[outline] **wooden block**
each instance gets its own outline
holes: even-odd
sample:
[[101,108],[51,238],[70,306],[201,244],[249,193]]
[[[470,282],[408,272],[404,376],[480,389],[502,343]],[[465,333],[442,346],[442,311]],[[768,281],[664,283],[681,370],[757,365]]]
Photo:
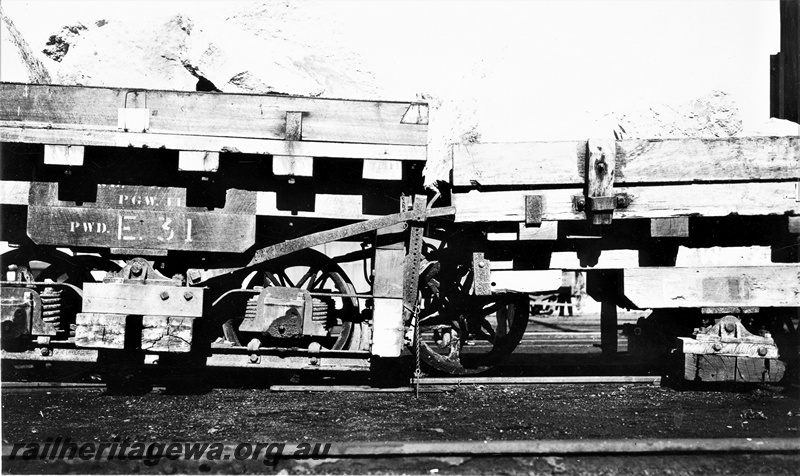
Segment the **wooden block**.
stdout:
[[737,358],[737,381],[750,382],[773,383],[777,383],[781,381],[784,375],[786,367],[785,363],[776,359],[750,358]]
[[651,237],[689,237],[689,217],[674,217],[672,218],[668,218],[650,219],[650,229]]
[[313,165],[314,161],[313,157],[293,156],[273,155],[273,174],[283,176],[283,175],[294,176],[304,176],[309,177],[313,176]]
[[782,379],[785,372],[785,364],[779,360],[769,359],[738,358],[731,356],[685,354],[684,378],[689,381],[712,382],[744,382],[757,383],[778,382]]
[[362,176],[365,179],[390,180],[397,181],[403,178],[402,162],[393,160],[364,160]]
[[117,313],[131,315],[167,315],[177,317],[201,317],[203,312],[203,289],[174,286],[113,283],[85,283],[83,293],[83,313]]
[[0,204],[5,205],[27,205],[29,201],[30,186],[31,186],[30,182],[20,181],[14,181],[2,180],[0,183]]
[[110,313],[78,313],[76,316],[75,345],[79,347],[85,347],[109,349],[123,349],[125,342],[125,335],[126,315]]
[[543,240],[558,240],[558,221],[543,221],[539,227],[529,227],[522,223],[520,224],[518,236],[520,240],[528,240],[532,241]]
[[85,147],[76,145],[45,145],[44,164],[49,165],[74,166],[82,166],[84,163],[84,157]]
[[492,291],[491,276],[491,269],[490,262],[484,257],[484,253],[480,252],[473,252],[473,288],[472,290],[475,295],[490,295]]
[[600,325],[601,335],[601,347],[603,354],[613,355],[617,353],[618,347],[618,330],[617,307],[613,302],[605,300],[601,302],[601,321]]
[[800,216],[793,216],[788,218],[788,232],[792,234],[800,234]]
[[689,381],[696,381],[698,374],[698,356],[694,354],[684,354],[683,369],[683,379]]
[[316,194],[313,212],[301,211],[294,213],[290,210],[282,210],[277,208],[277,196],[275,192],[258,192],[256,214],[260,216],[282,216],[289,217],[293,216],[315,218],[351,219],[360,220],[375,217],[363,213],[363,197],[360,195]]
[[697,379],[704,382],[736,381],[736,357],[711,355],[697,355]]
[[525,195],[525,224],[528,226],[537,226],[542,224],[542,218],[545,207],[545,200],[543,195]]
[[383,357],[398,357],[403,350],[405,328],[403,321],[403,283],[405,251],[402,247],[398,249],[391,248],[387,249],[378,248],[375,252],[373,284],[374,305],[373,312],[373,331],[372,354]]
[[189,171],[212,172],[216,172],[219,168],[219,152],[199,151],[179,151],[179,163],[178,167],[179,171]]
[[142,321],[142,327],[141,340],[142,350],[152,352],[190,352],[193,334],[194,318],[185,317],[163,316],[143,316]]
[[714,307],[800,307],[800,265],[776,265],[772,266],[732,267],[634,268],[624,269],[624,282],[625,296],[640,308],[691,308]]

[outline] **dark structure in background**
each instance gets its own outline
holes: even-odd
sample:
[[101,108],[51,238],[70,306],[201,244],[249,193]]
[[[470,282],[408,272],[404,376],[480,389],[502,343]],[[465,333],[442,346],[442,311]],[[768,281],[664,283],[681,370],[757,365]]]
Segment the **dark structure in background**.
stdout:
[[781,44],[779,53],[771,56],[771,102],[770,116],[795,122],[800,122],[800,80],[800,0],[780,0]]

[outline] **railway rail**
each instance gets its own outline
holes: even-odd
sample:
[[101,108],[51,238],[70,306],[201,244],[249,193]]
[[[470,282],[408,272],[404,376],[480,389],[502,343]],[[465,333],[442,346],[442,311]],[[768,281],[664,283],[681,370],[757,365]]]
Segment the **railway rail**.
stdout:
[[[243,458],[241,448],[252,447],[252,443],[227,443],[222,446],[221,457],[210,457],[206,454],[196,458],[168,452],[171,442],[143,442],[147,448],[157,448],[146,457],[130,458],[109,457],[110,449],[101,450],[96,457],[104,462],[103,470],[110,474],[134,470],[138,473],[186,472],[273,471],[290,468],[312,474],[331,471],[378,470],[388,463],[408,474],[426,474],[437,473],[480,474],[490,468],[509,474],[524,474],[537,464],[549,470],[559,472],[596,469],[593,465],[617,462],[619,474],[635,474],[644,467],[655,470],[665,467],[663,458],[671,458],[672,463],[698,456],[708,465],[721,469],[729,467],[731,461],[756,472],[769,468],[752,462],[753,457],[768,463],[771,474],[791,474],[791,465],[796,463],[800,446],[795,438],[694,438],[690,439],[490,441],[446,441],[331,442],[323,445],[324,457],[316,453],[306,457],[292,456],[309,443],[280,443],[283,456],[265,455],[254,458],[249,453]],[[74,471],[93,466],[96,461],[67,460],[51,461],[12,459],[11,454],[19,454],[19,448],[4,444],[2,448],[2,460],[5,466],[17,470],[33,470],[45,467],[55,472]],[[743,466],[738,457],[750,458]]]

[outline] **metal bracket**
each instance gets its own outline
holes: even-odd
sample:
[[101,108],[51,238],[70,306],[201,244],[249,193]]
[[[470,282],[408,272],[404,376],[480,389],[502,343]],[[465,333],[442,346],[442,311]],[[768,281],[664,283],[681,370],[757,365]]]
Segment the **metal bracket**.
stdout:
[[544,195],[525,195],[525,226],[541,226],[545,207]]
[[473,252],[473,288],[474,294],[480,296],[491,295],[491,269],[489,260],[485,259],[483,252]]
[[587,191],[585,206],[588,216],[592,218],[592,223],[598,225],[611,223],[614,209],[621,208],[616,205],[618,201],[614,191],[616,148],[616,142],[612,140],[600,140],[590,139],[587,143],[587,162],[586,169]]
[[[150,113],[147,107],[147,95],[146,91],[127,91],[125,95],[123,107],[118,109],[118,128],[126,132],[147,132],[150,126]],[[137,107],[141,101],[144,107]]]
[[302,140],[302,119],[303,113],[291,111],[286,113],[285,136],[285,140],[292,141],[298,141]]

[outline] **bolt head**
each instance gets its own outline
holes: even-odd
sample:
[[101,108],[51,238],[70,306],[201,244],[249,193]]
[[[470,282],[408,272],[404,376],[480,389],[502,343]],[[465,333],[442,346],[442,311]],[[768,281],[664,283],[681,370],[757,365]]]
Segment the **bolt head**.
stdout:
[[481,268],[485,268],[486,264],[484,261],[481,261],[478,263],[478,267]]
[[725,324],[724,329],[726,332],[731,333],[734,331],[736,327],[734,323],[729,322]]
[[757,353],[758,351],[758,355],[763,357],[767,355],[768,351],[767,348],[763,347],[759,347]]
[[50,349],[46,348],[42,348],[40,351],[40,352],[42,356],[46,356],[50,355]]
[[131,265],[130,271],[132,275],[137,276],[141,274],[142,272],[142,267],[141,263],[136,262]]
[[722,345],[720,343],[717,343],[713,344],[713,349],[714,351],[718,351],[722,350]]
[[167,300],[170,297],[168,292],[166,291],[162,291],[160,294],[160,298],[163,300]]
[[184,293],[184,297],[186,301],[188,301],[192,300],[194,296],[192,292],[187,291]]

